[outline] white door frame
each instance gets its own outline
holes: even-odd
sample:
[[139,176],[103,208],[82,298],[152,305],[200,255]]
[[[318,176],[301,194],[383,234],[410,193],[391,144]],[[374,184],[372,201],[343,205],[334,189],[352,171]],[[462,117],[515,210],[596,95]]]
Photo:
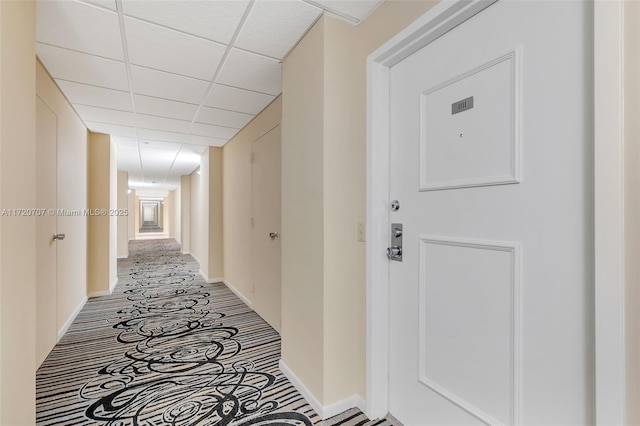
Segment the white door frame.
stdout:
[[[594,9],[595,41],[594,49],[595,63],[595,198],[596,280],[595,285],[596,345],[596,417],[598,425],[620,425],[624,416],[624,341],[622,315],[623,297],[623,228],[622,135],[620,129],[622,114],[622,18],[622,7],[619,1],[612,2],[596,1]],[[401,32],[372,53],[367,59],[367,227],[368,243],[366,249],[366,415],[371,419],[384,417],[388,412],[389,388],[389,266],[385,253],[390,237],[389,155],[390,151],[389,126],[390,68],[458,25],[493,4],[496,0],[447,0],[439,3]]]

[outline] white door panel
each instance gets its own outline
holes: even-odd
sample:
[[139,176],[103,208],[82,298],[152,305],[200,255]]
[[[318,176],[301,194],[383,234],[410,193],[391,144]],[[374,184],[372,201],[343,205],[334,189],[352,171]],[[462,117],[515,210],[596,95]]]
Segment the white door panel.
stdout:
[[[391,213],[391,222],[404,224],[403,261],[390,263],[390,412],[406,425],[542,424],[579,425],[592,423],[592,318],[593,254],[592,171],[591,6],[585,2],[516,2],[501,0],[391,68],[390,129],[390,197],[400,201],[400,210]],[[473,97],[473,108],[452,114],[457,102]]]

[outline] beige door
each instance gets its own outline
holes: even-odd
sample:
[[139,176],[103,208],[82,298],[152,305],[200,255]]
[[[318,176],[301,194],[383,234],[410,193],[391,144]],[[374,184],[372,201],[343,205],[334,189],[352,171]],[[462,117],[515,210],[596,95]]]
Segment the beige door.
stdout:
[[[36,204],[38,208],[36,242],[36,275],[37,279],[36,290],[36,367],[39,367],[57,342],[57,304],[56,300],[57,290],[56,243],[52,237],[56,232],[56,216],[48,211],[56,208],[57,170],[56,158],[57,146],[57,132],[56,115],[37,97],[37,115],[36,176]],[[39,214],[43,209],[45,214]]]
[[253,309],[277,331],[280,332],[281,312],[281,247],[279,234],[280,230],[281,204],[281,173],[280,150],[281,131],[279,125],[253,143],[253,213],[254,225],[252,238],[253,282],[254,287],[253,302]]

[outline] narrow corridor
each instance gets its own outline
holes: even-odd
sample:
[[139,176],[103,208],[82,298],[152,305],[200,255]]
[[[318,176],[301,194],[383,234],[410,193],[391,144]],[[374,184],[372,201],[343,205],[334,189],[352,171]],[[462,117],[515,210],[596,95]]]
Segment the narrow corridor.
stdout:
[[355,408],[324,423],[279,370],[280,338],[274,330],[221,283],[206,284],[197,273],[198,265],[190,255],[183,255],[174,240],[149,240],[129,243],[129,258],[118,261],[118,284],[112,295],[90,299],[67,332],[49,355],[37,373],[37,423],[43,425],[99,424],[112,425],[300,425],[325,424],[350,426],[371,425],[387,425],[387,421],[370,422]]

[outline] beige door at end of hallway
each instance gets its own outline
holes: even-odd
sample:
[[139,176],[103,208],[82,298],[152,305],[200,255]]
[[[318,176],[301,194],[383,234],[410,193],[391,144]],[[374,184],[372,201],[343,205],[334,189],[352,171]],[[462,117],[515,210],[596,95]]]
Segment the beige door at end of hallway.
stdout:
[[281,161],[280,154],[281,128],[277,126],[253,143],[253,184],[252,207],[253,226],[252,239],[252,253],[253,307],[255,311],[273,327],[276,331],[280,332],[281,314],[281,251],[280,236],[281,214]]
[[57,342],[57,265],[57,255],[56,242],[53,238],[57,227],[55,215],[49,213],[48,209],[57,209],[57,199],[56,195],[57,183],[57,123],[56,115],[45,105],[43,101],[37,98],[37,107],[36,116],[37,120],[36,171],[36,205],[40,212],[44,209],[45,214],[39,214],[36,218],[36,334],[36,368],[40,366]]

